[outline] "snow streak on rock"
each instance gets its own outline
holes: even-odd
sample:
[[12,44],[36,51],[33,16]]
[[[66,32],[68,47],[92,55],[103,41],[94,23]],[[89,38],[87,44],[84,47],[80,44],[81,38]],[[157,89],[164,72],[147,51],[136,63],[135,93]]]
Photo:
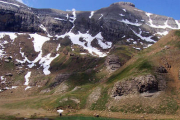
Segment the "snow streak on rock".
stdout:
[[153,28],[157,28],[166,29],[166,28],[173,29],[180,29],[180,27],[178,22],[176,19],[176,23],[178,27],[179,28],[175,28],[173,27],[168,25],[168,21],[169,17],[164,24],[165,25],[155,25],[153,24],[153,20],[151,19],[151,15],[154,15],[151,13],[146,13],[146,14],[149,18],[149,24],[146,24]]
[[125,19],[121,20],[117,20],[120,22],[122,22],[126,24],[137,26],[141,26],[142,24],[137,23],[133,23],[127,20],[128,19],[123,20]]
[[180,29],[180,22],[177,20],[175,20],[176,24],[178,25],[178,29]]
[[36,66],[36,62],[37,64],[39,60],[39,64],[43,67],[43,71],[45,75],[49,75],[50,73],[50,71],[48,70],[50,66],[50,64],[55,58],[59,56],[59,55],[58,53],[55,57],[51,57],[51,54],[45,55],[47,56],[42,56],[42,47],[45,42],[50,40],[50,38],[46,37],[36,34],[28,34],[32,37],[30,38],[34,38],[33,42],[34,44],[34,50],[37,52],[39,52],[38,56],[32,61],[28,60],[28,59],[25,55],[21,50],[23,48],[20,48],[20,53],[24,59],[22,60],[15,59],[17,60],[15,61],[22,63],[27,63],[25,62],[29,63],[28,66],[30,68],[34,68],[32,67]]
[[125,12],[126,12],[126,9],[121,9]]
[[103,16],[103,15],[102,13],[99,19],[100,20]]
[[29,86],[28,87],[29,83],[29,79],[31,75],[31,72],[27,72],[27,74],[25,76],[25,81],[24,85],[28,86],[27,87],[24,89],[26,90],[32,87]]
[[90,17],[89,15],[90,20],[94,14],[94,11],[92,11]]
[[53,18],[56,20],[63,21],[67,21],[67,20],[59,18]]
[[2,3],[12,5],[18,7],[20,7],[20,5],[15,4],[3,1],[0,1],[0,3]]
[[[84,49],[88,50],[90,54],[94,55],[94,53],[100,57],[104,57],[108,54],[102,52],[96,48],[95,48],[91,46],[91,42],[95,39],[97,39],[100,46],[101,47],[104,49],[106,49],[111,48],[112,44],[111,42],[104,42],[103,44],[103,38],[100,31],[100,33],[99,33],[95,36],[94,37],[89,34],[88,32],[84,34],[80,32],[77,34],[75,34],[71,32],[65,34],[64,35],[58,36],[56,37],[60,38],[64,38],[65,36],[69,36],[69,37],[74,45],[75,44],[82,46]],[[81,38],[82,38],[87,42],[82,42],[78,40]],[[87,43],[87,46],[84,44]]]
[[44,31],[47,33],[48,33],[46,27],[45,29],[44,25],[41,24],[39,27]]
[[7,35],[9,36],[12,41],[13,43],[16,37],[17,39],[17,35],[16,34],[18,33],[9,32],[0,32],[0,39]]
[[120,14],[118,15],[123,16],[124,16],[126,15]]
[[39,63],[40,65],[41,63],[41,67],[42,65],[44,69],[43,70],[43,71],[45,75],[49,75],[51,72],[49,70],[51,62],[57,57],[60,55],[58,53],[55,57],[51,57],[51,53],[49,53],[49,54],[45,56],[42,58],[41,59]]
[[[0,59],[2,59],[6,54],[5,49],[4,51],[5,47],[4,45],[9,43],[9,42],[5,40],[1,40],[0,42],[0,48],[1,46],[0,53]],[[9,36],[12,41],[10,42],[14,42],[14,39],[18,37],[17,36],[16,33],[6,32],[0,32],[0,39],[1,39],[5,36],[7,36],[5,35]]]
[[74,22],[76,19],[76,10],[74,9],[72,9],[73,13],[72,11],[73,17],[70,17],[71,20],[68,20],[73,23],[74,23]]
[[154,36],[144,37],[141,35],[142,34],[142,30],[140,28],[140,33],[136,33],[135,31],[131,29],[135,35],[142,39],[143,40],[150,42],[156,42],[152,39],[150,39]]

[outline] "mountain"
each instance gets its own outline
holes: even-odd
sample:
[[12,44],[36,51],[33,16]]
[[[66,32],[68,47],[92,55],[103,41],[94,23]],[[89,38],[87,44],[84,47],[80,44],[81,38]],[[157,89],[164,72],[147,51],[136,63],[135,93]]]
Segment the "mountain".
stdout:
[[[178,80],[179,72],[178,55],[179,47],[179,37],[180,21],[169,17],[157,15],[145,12],[136,8],[134,4],[127,2],[121,2],[115,3],[106,8],[104,8],[94,11],[64,11],[52,9],[38,9],[29,7],[14,0],[0,0],[0,94],[0,105],[4,109],[0,108],[0,113],[4,114],[8,111],[18,114],[16,110],[21,109],[28,108],[33,110],[37,108],[43,108],[45,111],[50,110],[54,112],[60,108],[65,110],[65,113],[72,113],[69,111],[79,110],[80,114],[85,114],[89,115],[89,110],[95,110],[116,112],[120,112],[166,114],[173,114],[178,113],[178,100],[179,84]],[[8,109],[6,112],[2,110]]]

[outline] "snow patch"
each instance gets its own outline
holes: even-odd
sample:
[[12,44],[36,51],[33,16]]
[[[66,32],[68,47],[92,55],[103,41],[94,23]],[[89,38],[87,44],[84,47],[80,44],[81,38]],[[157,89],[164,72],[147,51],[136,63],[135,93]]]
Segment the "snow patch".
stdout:
[[[17,38],[17,37],[16,33],[10,32],[0,32],[0,39],[4,38],[5,35],[6,37],[6,35],[10,37],[12,43],[13,41],[14,43],[15,38]],[[7,53],[3,50],[5,49],[4,45],[9,43],[9,42],[5,40],[1,40],[0,43],[0,48],[1,46],[0,53],[0,59],[2,59],[6,54]]]
[[151,19],[151,15],[154,15],[151,13],[147,13],[146,11],[146,14],[149,18],[149,24],[146,24],[153,28],[159,28],[164,29],[168,28],[173,29],[180,29],[180,25],[176,22],[178,21],[175,21],[178,26],[178,28],[173,28],[173,27],[168,25],[168,21],[169,17],[165,22],[164,25],[155,25],[153,24],[153,20]]
[[74,22],[76,19],[76,11],[77,10],[73,9],[72,10],[73,17],[70,17],[71,20],[68,20],[73,23],[74,23]]
[[97,20],[100,20],[103,16],[103,14],[101,14],[100,18]]
[[69,19],[69,15],[67,13],[66,18]]
[[94,11],[92,11],[90,17],[89,15],[90,20],[94,14]]
[[25,76],[25,81],[24,85],[28,86],[27,87],[24,89],[26,90],[32,87],[29,86],[28,87],[29,83],[29,79],[31,75],[31,72],[27,72],[27,74]]
[[158,32],[155,34],[163,35],[164,36],[168,34],[168,31],[163,31],[165,32]]
[[121,20],[117,20],[120,22],[122,22],[126,24],[137,26],[141,26],[142,24],[137,23],[133,23],[127,20],[128,19],[123,20],[125,19]]
[[39,35],[36,33],[34,34],[28,34],[32,37],[30,38],[34,38],[33,42],[34,44],[34,50],[37,52],[41,52],[42,51],[42,47],[45,42],[50,40],[50,38]]
[[137,50],[141,50],[141,48],[133,47],[133,48]]
[[67,20],[59,18],[53,18],[56,20],[63,21],[67,21]]
[[27,86],[25,89],[25,91],[33,87],[30,86]]
[[131,29],[135,35],[142,39],[143,40],[150,42],[156,42],[152,39],[150,39],[154,36],[144,37],[141,35],[142,32],[140,28],[140,33],[136,33],[135,31]]
[[27,72],[27,74],[25,76],[25,81],[24,85],[28,86],[29,84],[29,79],[31,75],[31,72]]
[[[25,62],[29,63],[28,66],[30,68],[34,67],[35,65],[36,67],[36,64],[39,60],[39,64],[43,67],[43,71],[45,75],[49,75],[50,73],[50,71],[48,70],[50,67],[50,63],[58,56],[60,55],[58,53],[55,57],[51,57],[50,58],[51,54],[49,54],[43,57],[42,54],[42,47],[45,42],[50,40],[50,38],[46,37],[36,34],[28,34],[32,37],[30,38],[34,38],[33,42],[34,44],[34,50],[37,52],[39,52],[38,56],[32,61],[28,60],[28,59],[25,55],[21,50],[23,49],[21,48],[20,47],[20,52],[21,56],[25,59],[21,60],[16,59],[16,61],[22,63],[27,63]],[[58,50],[60,46],[60,44],[59,44],[56,50]]]
[[39,27],[46,32],[47,32],[46,27],[45,29],[44,25],[41,24]]
[[59,43],[56,49],[57,52],[61,46],[60,45]]
[[145,49],[153,45],[154,44],[149,44],[145,47],[142,47]]
[[0,1],[2,3],[8,4],[11,5],[18,7],[20,7],[20,5],[15,4],[3,1]]
[[120,14],[118,15],[123,16],[124,16],[126,15]]
[[[104,57],[108,54],[102,52],[96,48],[95,48],[91,46],[91,42],[95,39],[97,39],[99,44],[103,49],[107,49],[111,47],[112,43],[110,42],[108,42],[102,43],[103,38],[100,31],[100,33],[99,33],[95,36],[94,37],[89,34],[88,32],[86,33],[77,32],[79,33],[77,34],[75,34],[70,31],[70,32],[60,36],[55,36],[58,38],[64,38],[65,36],[69,36],[69,37],[74,45],[75,44],[82,46],[85,49],[89,51],[90,54],[94,55],[94,53],[100,57]],[[79,41],[80,38],[82,38],[86,41],[83,42]],[[85,43],[87,43],[87,46],[85,46]]]
[[176,23],[178,27],[179,30],[180,28],[180,22],[177,20],[175,20]]
[[98,45],[99,44],[101,48],[106,49],[107,49],[111,48],[112,44],[112,42],[103,42],[103,38],[101,34],[101,32],[97,34],[96,37],[98,41]]
[[7,35],[9,36],[12,41],[13,43],[14,41],[17,37],[16,33],[10,32],[0,32],[0,38],[2,38]]
[[86,55],[88,53],[79,53],[82,55]]
[[121,9],[125,12],[126,12],[126,9]]
[[44,69],[43,70],[43,71],[45,75],[48,75],[52,72],[49,71],[50,65],[50,64],[55,58],[59,56],[59,55],[58,53],[55,57],[51,57],[50,58],[51,54],[50,52],[49,54],[42,58],[41,59],[39,63],[40,65],[41,63],[41,67],[42,65]]
[[18,86],[12,86],[12,89],[14,89],[18,88]]
[[126,36],[125,35],[121,38],[125,38]]

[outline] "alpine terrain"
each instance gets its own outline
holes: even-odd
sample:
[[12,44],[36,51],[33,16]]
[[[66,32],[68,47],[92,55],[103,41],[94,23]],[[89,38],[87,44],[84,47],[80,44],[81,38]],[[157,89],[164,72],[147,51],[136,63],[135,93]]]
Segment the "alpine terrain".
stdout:
[[166,118],[173,119],[178,119],[180,111],[179,107],[180,89],[180,30],[180,20],[176,20],[170,17],[163,16],[150,13],[137,9],[133,3],[125,2],[120,2],[112,4],[108,7],[93,11],[77,11],[74,9],[71,11],[64,11],[53,9],[38,9],[29,7],[15,0],[0,0],[0,118],[4,119],[9,116],[13,116],[19,118],[28,118],[54,116],[58,116],[57,111],[59,109],[63,110],[63,115],[76,115],[78,114],[92,116],[100,116],[117,118],[140,119],[162,119]]

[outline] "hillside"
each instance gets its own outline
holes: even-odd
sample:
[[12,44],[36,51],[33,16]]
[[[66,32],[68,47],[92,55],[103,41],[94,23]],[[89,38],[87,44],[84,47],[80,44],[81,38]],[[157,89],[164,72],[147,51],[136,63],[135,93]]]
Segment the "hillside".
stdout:
[[106,8],[94,11],[64,11],[52,9],[41,9],[31,8],[14,0],[0,0],[0,18],[0,35],[0,115],[12,115],[16,117],[25,117],[56,116],[56,109],[63,109],[65,115],[80,114],[88,115],[99,114],[106,117],[122,118],[151,119],[151,114],[156,115],[152,119],[173,118],[178,118],[179,110],[179,75],[180,67],[179,63],[180,33],[180,21],[167,17],[145,12],[136,8],[134,4],[126,2],[121,2],[115,3]]

